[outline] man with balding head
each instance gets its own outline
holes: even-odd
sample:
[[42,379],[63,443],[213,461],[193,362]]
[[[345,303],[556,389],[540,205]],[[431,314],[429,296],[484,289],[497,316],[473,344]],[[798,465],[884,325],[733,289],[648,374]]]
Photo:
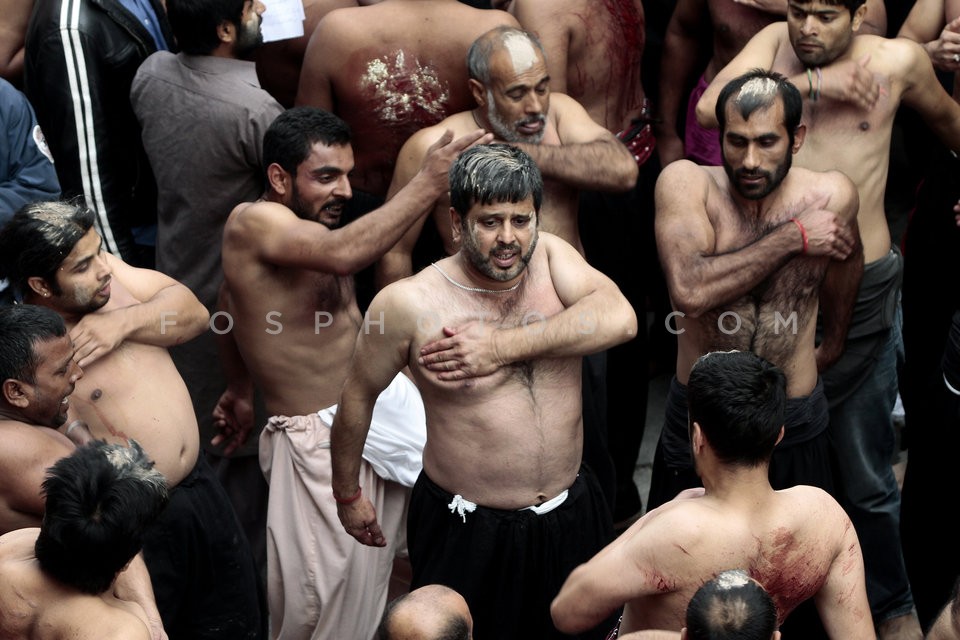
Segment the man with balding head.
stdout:
[[467,603],[459,593],[445,585],[429,584],[398,597],[388,604],[378,630],[378,640],[472,640],[473,621]]

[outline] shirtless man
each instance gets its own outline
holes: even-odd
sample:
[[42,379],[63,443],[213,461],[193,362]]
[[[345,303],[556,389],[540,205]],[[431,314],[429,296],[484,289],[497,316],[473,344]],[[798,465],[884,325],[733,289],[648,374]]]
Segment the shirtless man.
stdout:
[[686,608],[685,625],[679,633],[660,630],[644,630],[618,635],[619,640],[717,640],[725,638],[740,640],[780,640],[781,632],[777,629],[778,619],[776,605],[770,595],[759,582],[750,577],[746,571],[739,569],[732,569],[723,571],[697,589]]
[[378,629],[378,640],[472,640],[473,619],[466,602],[460,594],[446,586],[433,584],[428,584],[400,596],[388,603]]
[[583,106],[595,121],[614,133],[631,129],[634,119],[641,116],[645,98],[639,70],[645,39],[643,6],[640,0],[608,0],[597,2],[582,0],[515,0],[509,9],[525,30],[536,35],[544,49],[552,90],[567,94]]
[[[704,353],[719,349],[751,349],[785,370],[790,401],[784,441],[774,452],[771,481],[777,489],[801,483],[832,489],[823,436],[826,426],[826,406],[817,372],[838,358],[862,267],[861,247],[856,232],[857,193],[850,180],[838,172],[817,172],[791,167],[791,159],[805,144],[805,129],[800,123],[802,102],[797,89],[778,74],[760,71],[748,73],[729,82],[721,96],[725,161],[724,167],[701,167],[684,160],[665,167],[657,186],[657,239],[673,306],[678,343],[677,373],[667,398],[667,418],[658,445],[650,491],[650,509],[698,483],[690,460],[684,386],[693,363]],[[815,347],[814,333],[818,309],[830,330],[824,341]],[[811,466],[798,465],[799,451]]]
[[896,399],[898,352],[901,348],[899,299],[902,259],[892,242],[884,207],[894,117],[902,104],[913,109],[949,149],[960,149],[960,107],[939,83],[925,50],[918,44],[903,38],[888,39],[869,35],[855,36],[866,9],[860,0],[851,0],[838,4],[792,0],[786,22],[773,24],[761,30],[715,78],[697,105],[697,117],[704,126],[716,125],[715,100],[724,83],[749,69],[760,68],[782,72],[804,93],[803,121],[807,130],[806,142],[796,157],[797,165],[811,170],[840,170],[856,184],[860,199],[858,221],[866,263],[842,358],[824,373],[825,392],[830,404],[830,443],[842,464],[837,466],[837,497],[857,527],[866,560],[868,592],[880,638],[918,638],[921,632],[912,613],[913,601],[904,565],[899,535],[900,492],[891,465],[896,439],[891,416]]
[[67,637],[78,640],[150,640],[148,617],[139,605],[117,597],[117,577],[140,550],[145,532],[169,500],[166,483],[135,442],[128,447],[96,440],[57,461],[49,470],[41,488],[47,509],[40,527],[15,530],[0,537],[0,636],[12,640],[52,640]]
[[773,448],[783,437],[789,384],[784,373],[752,351],[713,352],[699,359],[689,374],[689,414],[693,459],[705,487],[687,490],[668,503],[648,513],[601,552],[573,572],[550,607],[557,627],[571,634],[590,627],[624,604],[620,630],[625,633],[642,629],[667,629],[683,627],[686,607],[696,589],[728,567],[748,567],[751,576],[765,586],[775,602],[780,623],[803,601],[813,597],[830,639],[876,639],[866,595],[862,555],[852,523],[838,503],[824,490],[804,485],[777,491],[769,484],[768,473]]
[[310,37],[321,19],[328,13],[336,9],[361,6],[357,0],[302,0],[305,17],[303,24],[304,34],[296,38],[291,38],[265,43],[258,48],[255,55],[256,69],[261,87],[271,94],[285,108],[293,107],[296,96],[304,56]]
[[[721,165],[720,142],[715,129],[704,128],[697,122],[695,108],[698,100],[718,72],[726,66],[755,34],[770,24],[784,20],[787,10],[787,0],[678,0],[671,15],[665,38],[660,80],[660,123],[657,129],[658,149],[662,166],[684,157],[704,165]],[[885,36],[887,27],[886,11],[883,0],[866,0],[867,12],[858,32]],[[683,128],[678,126],[678,117],[686,116]],[[709,55],[706,67],[702,68],[702,62]],[[681,105],[685,100],[687,108],[681,112]],[[684,130],[684,140],[678,135]],[[707,49],[712,41],[712,52]],[[702,75],[695,77],[702,70]]]
[[49,307],[63,316],[75,347],[74,361],[85,370],[70,404],[70,416],[84,421],[95,438],[126,444],[128,437],[141,443],[171,487],[171,502],[144,539],[144,553],[164,625],[171,638],[190,637],[225,628],[235,638],[262,638],[258,579],[250,550],[222,488],[199,453],[199,436],[189,394],[165,347],[193,338],[207,327],[208,313],[187,288],[159,272],[134,268],[103,250],[90,209],[63,202],[38,202],[21,209],[0,231],[0,269],[23,302]]
[[[422,404],[414,384],[401,374],[379,400],[383,412],[394,411],[378,420],[364,466],[364,490],[375,498],[395,544],[386,552],[356,545],[340,526],[330,493],[329,449],[317,443],[329,442],[330,424],[362,321],[351,275],[378,259],[447,187],[447,170],[458,153],[472,143],[491,140],[478,129],[454,142],[449,134],[431,150],[415,180],[382,207],[341,228],[342,212],[352,194],[349,176],[353,166],[350,131],[341,118],[315,107],[296,107],[281,114],[267,130],[262,144],[268,189],[259,202],[238,204],[227,220],[222,251],[225,284],[221,292],[221,308],[232,320],[232,329],[219,337],[230,384],[215,413],[231,446],[241,443],[252,430],[252,416],[243,417],[237,407],[249,407],[254,384],[261,392],[271,418],[261,434],[260,461],[270,485],[267,514],[267,554],[268,596],[274,637],[317,638],[372,638],[385,603],[394,554],[403,549],[404,514],[410,490],[419,472],[425,430]],[[290,527],[291,516],[304,523],[304,527]]]
[[[636,333],[636,314],[611,281],[588,265],[568,243],[538,229],[543,180],[531,157],[513,145],[476,145],[462,154],[450,170],[451,223],[462,250],[420,273],[382,289],[373,301],[360,332],[332,430],[333,490],[343,527],[363,545],[388,545],[376,509],[358,485],[361,454],[377,395],[407,366],[422,395],[426,412],[427,439],[423,454],[423,469],[413,490],[408,517],[408,537],[414,589],[425,584],[444,584],[463,594],[472,613],[477,638],[560,638],[549,619],[549,603],[569,571],[609,541],[609,513],[589,468],[580,466],[582,441],[580,387],[581,356],[629,339]],[[602,637],[603,628],[586,637]]]
[[[318,23],[305,53],[295,104],[318,106],[336,114],[345,120],[352,130],[356,166],[351,177],[353,188],[373,195],[379,204],[386,197],[398,152],[408,137],[420,129],[437,123],[448,115],[471,107],[472,97],[463,74],[463,62],[470,44],[483,33],[499,25],[518,26],[516,20],[504,11],[476,9],[454,0],[384,0],[371,6],[340,9],[329,13]],[[419,160],[411,170],[414,174],[420,165]]]
[[[87,430],[77,421],[67,424],[69,400],[82,371],[73,358],[75,351],[61,316],[45,307],[19,304],[0,308],[0,379],[3,385],[0,400],[0,434],[5,444],[0,453],[0,535],[19,529],[41,526],[46,502],[41,489],[48,468],[74,450],[74,443],[83,440],[79,435]],[[117,579],[114,592],[140,611],[145,616],[153,638],[159,640],[163,631],[146,568],[139,555]],[[0,616],[0,635],[7,636],[2,624],[4,616]]]
[[[637,176],[636,163],[624,146],[605,128],[592,120],[583,107],[567,95],[552,92],[544,53],[538,41],[530,34],[516,28],[498,27],[484,34],[473,43],[467,55],[470,88],[476,105],[473,109],[453,114],[434,126],[420,130],[404,144],[398,157],[389,193],[394,193],[405,185],[416,171],[426,150],[449,128],[457,134],[472,130],[478,124],[495,135],[497,140],[514,144],[534,158],[545,180],[543,209],[540,214],[544,230],[565,240],[583,253],[579,235],[577,211],[579,189],[626,191],[634,186]],[[412,274],[422,265],[413,265],[413,251],[423,226],[416,224],[378,264],[377,281],[380,287]],[[446,255],[453,255],[459,249],[450,218],[448,197],[440,197],[433,207],[433,217]]]
[[[543,46],[552,91],[568,94],[585,108],[593,120],[623,140],[638,166],[638,177],[633,189],[617,193],[586,189],[579,192],[578,225],[588,262],[613,280],[638,313],[648,308],[667,308],[666,295],[653,238],[654,184],[660,169],[653,156],[655,143],[650,122],[650,110],[640,76],[646,36],[645,13],[640,0],[515,0],[510,9],[525,30],[535,35]],[[606,444],[598,447],[611,458],[611,508],[615,529],[624,529],[642,514],[642,500],[633,478],[645,427],[647,385],[637,383],[638,364],[649,360],[646,326],[641,326],[637,338],[594,357],[602,362],[586,362],[585,378],[601,393],[597,411],[591,413],[585,403],[585,454],[595,463],[598,454],[589,452],[591,419],[599,425],[599,433],[606,433]],[[594,467],[601,479],[604,466]]]

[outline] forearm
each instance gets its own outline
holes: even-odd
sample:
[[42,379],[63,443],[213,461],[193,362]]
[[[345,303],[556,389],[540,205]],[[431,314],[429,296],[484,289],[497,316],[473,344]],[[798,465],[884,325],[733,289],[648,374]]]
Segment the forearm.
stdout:
[[843,262],[832,262],[825,276],[820,295],[820,308],[822,316],[822,337],[816,355],[818,371],[822,373],[840,358],[843,351],[849,326],[863,273],[863,255],[861,247]]
[[375,399],[367,401],[349,391],[345,384],[331,430],[332,484],[333,495],[343,498],[348,498],[356,494],[359,487],[359,478],[362,453],[372,416]]
[[661,66],[660,96],[658,108],[661,123],[658,127],[658,135],[679,136],[677,121],[686,110],[682,107],[684,100],[683,92],[694,74],[699,52],[698,40],[667,32]]
[[156,609],[156,605],[150,576],[141,553],[137,553],[131,560],[125,569],[117,575],[114,585],[114,593],[119,599],[138,603],[148,611]]
[[791,221],[786,221],[756,242],[736,250],[725,253],[702,256],[692,263],[686,262],[675,264],[668,268],[668,282],[671,298],[680,312],[695,318],[719,306],[735,301],[748,293],[794,256],[803,251],[803,239],[799,228]]
[[579,189],[616,192],[622,192],[635,187],[638,171],[637,165],[624,145],[612,137],[591,142],[558,146],[520,143],[514,144],[533,157],[545,178],[555,180]]
[[614,287],[608,290],[598,290],[586,296],[561,312],[547,318],[536,315],[528,315],[526,322],[517,327],[497,331],[494,338],[495,350],[500,360],[505,364],[537,358],[554,358],[580,356],[592,354],[635,338],[637,331],[637,317],[632,307]]
[[588,573],[588,565],[581,565],[572,572],[551,604],[551,616],[557,629],[565,633],[574,634],[593,628],[607,617],[618,605],[609,606],[605,603],[597,601],[598,595],[595,582],[590,579]]
[[145,302],[116,310],[112,313],[123,313],[127,339],[137,342],[167,347],[183,343],[197,336],[208,328],[209,314],[206,309],[185,286],[177,284],[162,289]]
[[249,397],[253,392],[253,382],[231,331],[215,331],[215,338],[219,361],[228,386],[233,392],[243,397]]

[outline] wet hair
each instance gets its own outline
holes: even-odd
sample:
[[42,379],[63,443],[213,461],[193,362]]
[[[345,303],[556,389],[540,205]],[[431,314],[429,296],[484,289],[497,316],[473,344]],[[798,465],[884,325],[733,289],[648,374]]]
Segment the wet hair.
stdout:
[[153,469],[153,465],[137,442],[130,439],[129,446],[93,441],[75,450],[72,454],[57,461],[49,470],[41,488],[45,498],[45,510],[40,532],[35,545],[35,554],[43,571],[85,593],[96,595],[109,589],[116,576],[141,549],[144,534],[168,502],[167,484],[162,474]]
[[692,368],[688,383],[688,406],[690,423],[697,422],[718,458],[726,464],[755,466],[769,461],[785,418],[786,394],[786,379],[781,370],[756,354],[746,351],[711,352],[699,358]]
[[[851,18],[852,18],[854,14],[867,0],[820,0],[825,4],[835,6],[843,6],[848,10]],[[816,0],[793,0],[798,4],[802,5],[809,4]]]
[[542,201],[543,181],[539,168],[527,153],[511,145],[497,143],[472,147],[461,153],[449,170],[450,204],[461,217],[462,224],[466,224],[467,213],[475,203],[488,204],[507,202],[515,203],[532,196],[535,211],[539,213]]
[[[422,640],[471,640],[471,631],[467,619],[458,612],[449,611],[445,623],[437,634],[429,636],[419,635]],[[395,640],[393,625],[398,608],[402,607],[408,600],[412,600],[411,591],[396,597],[387,604],[377,630],[376,640]],[[437,602],[437,606],[443,607]]]
[[221,43],[217,29],[225,21],[232,23],[239,31],[241,27],[245,0],[166,0],[166,7],[168,19],[180,50],[185,53],[195,55],[208,55]]
[[296,176],[298,167],[310,154],[313,145],[319,142],[327,146],[344,146],[350,144],[351,136],[349,125],[337,116],[320,108],[307,106],[289,108],[277,116],[265,133],[263,143],[263,154],[264,172],[271,164],[276,163],[292,176]]
[[726,570],[699,588],[689,602],[686,613],[687,640],[769,640],[777,628],[777,609],[769,593],[743,570]]
[[28,290],[27,281],[30,277],[41,277],[56,294],[61,293],[55,277],[56,271],[86,233],[94,226],[94,212],[82,204],[63,201],[44,201],[24,205],[0,230],[0,276],[8,279],[15,292],[21,296]]
[[795,86],[779,73],[762,69],[754,69],[726,83],[720,93],[715,108],[715,114],[719,124],[719,129],[722,135],[726,128],[726,114],[728,102],[732,99],[742,118],[746,121],[756,110],[764,110],[773,107],[778,96],[782,100],[784,115],[784,125],[787,131],[791,147],[793,145],[795,133],[801,122],[802,110],[802,97]]
[[485,85],[490,84],[490,59],[494,52],[499,50],[509,38],[520,37],[525,38],[540,51],[542,57],[546,60],[546,54],[540,41],[532,34],[516,27],[501,25],[490,30],[478,37],[469,47],[466,58],[467,68],[469,78],[476,80]]
[[67,335],[66,328],[61,316],[49,308],[33,305],[13,305],[0,308],[0,382],[13,379],[32,384],[36,382],[36,370],[40,363],[36,350],[36,344]]

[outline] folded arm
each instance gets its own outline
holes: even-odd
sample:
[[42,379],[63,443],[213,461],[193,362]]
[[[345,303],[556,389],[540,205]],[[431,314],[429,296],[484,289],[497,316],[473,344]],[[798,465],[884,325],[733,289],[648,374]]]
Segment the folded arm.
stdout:
[[122,284],[139,303],[108,310],[86,314],[69,333],[76,348],[76,360],[81,367],[88,366],[117,347],[126,340],[165,347],[186,342],[206,330],[209,322],[209,313],[192,292],[184,285],[157,271],[132,267],[111,254],[104,253],[105,259],[111,268],[114,280]]
[[625,147],[615,136],[593,120],[581,105],[565,94],[553,93],[550,98],[552,115],[556,120],[557,129],[562,145],[515,143],[535,160],[545,179],[553,179],[576,188],[615,192],[627,191],[635,186],[638,173],[636,162]]

